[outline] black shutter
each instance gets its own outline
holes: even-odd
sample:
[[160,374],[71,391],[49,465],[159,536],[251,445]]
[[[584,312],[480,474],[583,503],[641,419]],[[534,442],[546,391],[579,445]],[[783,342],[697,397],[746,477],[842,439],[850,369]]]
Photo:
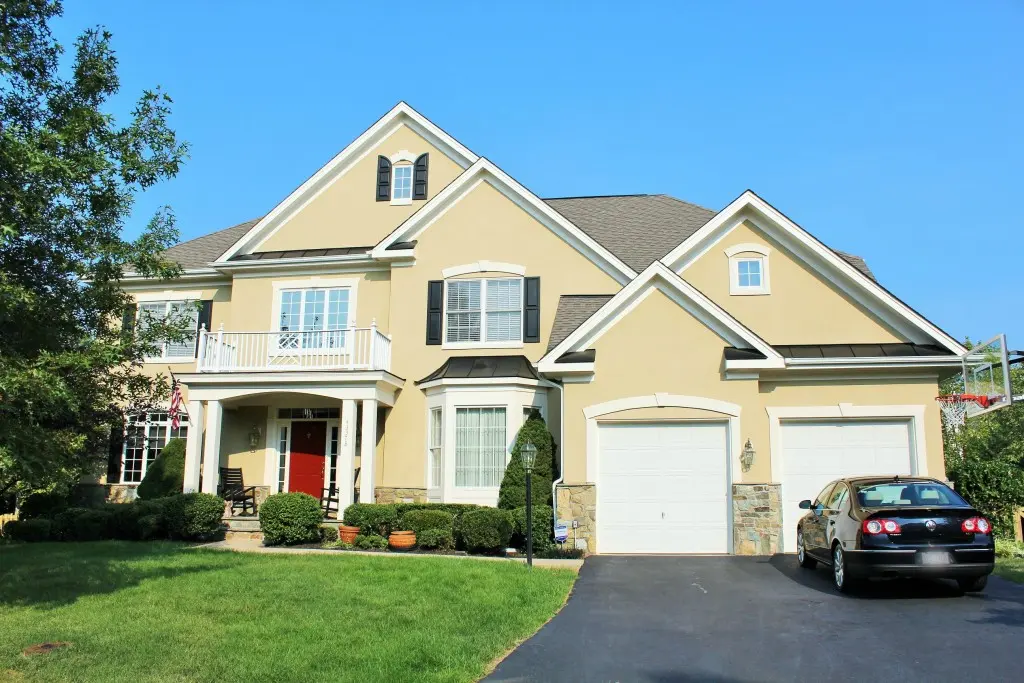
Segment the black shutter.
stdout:
[[121,473],[124,437],[124,429],[123,425],[119,424],[111,427],[109,441],[107,476],[107,484],[119,484],[121,480]]
[[203,329],[210,331],[212,318],[212,300],[202,300],[197,323],[197,334],[195,350],[196,357],[198,357],[199,346],[200,340],[199,331]]
[[385,156],[378,156],[378,164],[376,188],[376,201],[389,201],[391,198],[391,162]]
[[419,200],[423,200],[427,199],[428,185],[427,186],[428,171],[429,155],[425,152],[416,159],[414,167],[413,199]]
[[134,335],[138,306],[138,305],[134,303],[128,305],[125,309],[122,320],[122,335],[126,338],[130,338]]
[[525,281],[524,312],[524,342],[540,342],[540,277],[527,277]]
[[428,281],[428,288],[426,343],[428,345],[440,345],[442,342],[442,318],[444,283],[443,281]]

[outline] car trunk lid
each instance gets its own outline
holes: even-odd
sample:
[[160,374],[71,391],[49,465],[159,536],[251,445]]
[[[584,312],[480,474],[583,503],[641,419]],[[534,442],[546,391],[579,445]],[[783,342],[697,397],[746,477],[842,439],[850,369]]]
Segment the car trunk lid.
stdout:
[[894,506],[867,509],[869,519],[891,519],[900,524],[901,532],[898,536],[892,535],[891,540],[901,543],[917,543],[921,544],[971,542],[974,537],[974,533],[965,533],[960,526],[964,520],[979,515],[973,508],[961,507],[916,507]]

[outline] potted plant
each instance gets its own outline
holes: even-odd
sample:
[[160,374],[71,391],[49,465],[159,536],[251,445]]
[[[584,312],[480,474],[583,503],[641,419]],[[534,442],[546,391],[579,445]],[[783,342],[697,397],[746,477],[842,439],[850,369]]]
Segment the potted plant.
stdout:
[[415,546],[416,542],[415,531],[393,531],[389,537],[389,544],[392,549],[397,550],[408,550]]
[[344,525],[339,525],[338,529],[339,539],[346,543],[352,544],[359,533],[361,527],[357,526],[349,526],[342,524]]

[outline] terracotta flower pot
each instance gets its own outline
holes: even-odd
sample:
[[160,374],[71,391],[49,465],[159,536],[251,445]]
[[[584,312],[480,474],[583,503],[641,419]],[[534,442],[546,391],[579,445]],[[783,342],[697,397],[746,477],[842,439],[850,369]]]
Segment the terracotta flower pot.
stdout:
[[414,531],[395,531],[390,534],[389,539],[389,544],[392,549],[399,550],[407,550],[415,546],[416,540]]
[[338,528],[340,540],[347,543],[353,543],[361,527],[340,525]]

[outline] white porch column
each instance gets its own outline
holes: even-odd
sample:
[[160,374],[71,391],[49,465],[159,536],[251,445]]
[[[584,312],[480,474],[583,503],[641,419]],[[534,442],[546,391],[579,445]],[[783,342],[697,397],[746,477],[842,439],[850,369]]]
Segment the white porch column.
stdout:
[[339,492],[339,518],[346,508],[354,502],[354,463],[356,420],[356,400],[343,400],[339,430],[339,438],[337,468],[337,480]]
[[202,452],[204,421],[204,407],[201,401],[188,401],[187,408],[189,419],[189,428],[186,439],[186,447],[183,491],[187,493],[199,491],[200,482],[200,465]]
[[376,448],[377,426],[377,401],[373,399],[363,399],[362,404],[361,450],[360,498],[360,502],[375,503],[375,465],[374,460]]
[[219,475],[221,435],[223,409],[220,401],[208,401],[207,406],[206,444],[202,482],[202,492],[216,494],[218,485]]

